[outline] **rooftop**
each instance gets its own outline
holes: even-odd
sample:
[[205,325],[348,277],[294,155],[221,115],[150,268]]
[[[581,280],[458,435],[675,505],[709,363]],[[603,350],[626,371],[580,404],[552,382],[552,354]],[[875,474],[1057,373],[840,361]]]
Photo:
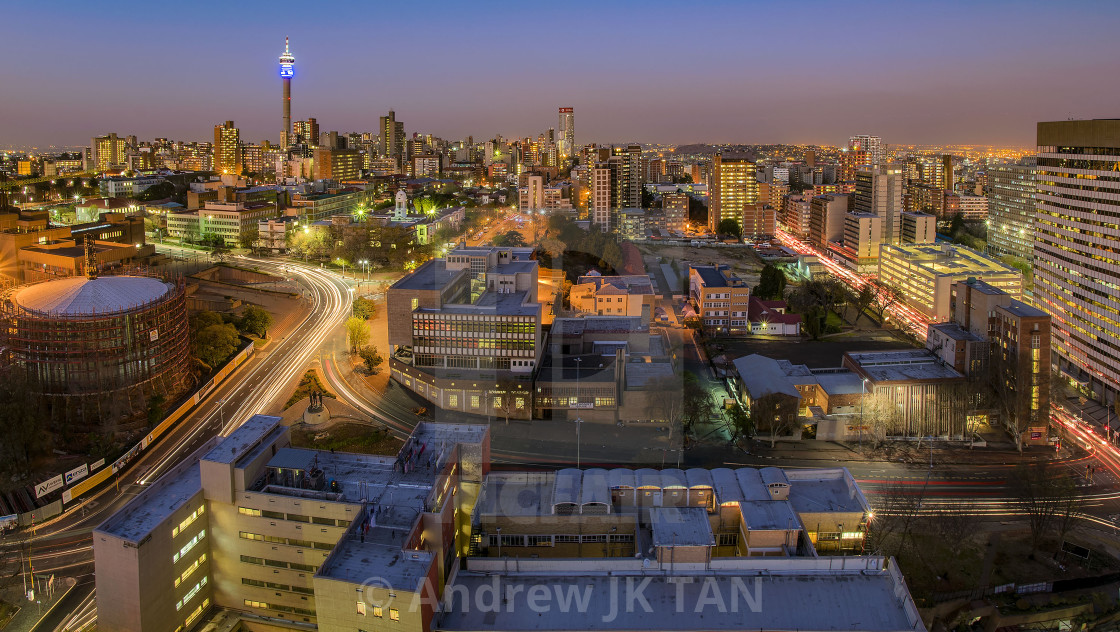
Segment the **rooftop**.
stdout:
[[[731,572],[712,571],[665,575],[636,571],[624,573],[521,572],[500,577],[508,600],[502,600],[496,611],[463,602],[463,595],[479,595],[498,580],[490,572],[460,571],[445,593],[454,596],[439,622],[441,630],[784,630],[901,632],[925,630],[911,599],[898,596],[904,588],[896,571],[869,568],[861,562],[858,569],[837,571],[821,570],[766,572],[759,570]],[[625,608],[623,591],[636,598]],[[542,607],[563,615],[542,616]],[[886,566],[880,557],[870,561]],[[580,607],[571,607],[573,596]]]
[[902,350],[860,352],[849,352],[844,355],[874,382],[883,382],[930,380],[950,380],[963,379],[962,375],[931,352],[925,349],[908,349]]
[[448,270],[444,259],[433,259],[424,263],[412,273],[401,278],[392,285],[389,289],[422,290],[438,290],[443,288],[457,276],[464,272],[460,270]]
[[971,332],[961,327],[958,323],[952,322],[945,322],[943,323],[933,323],[928,326],[932,329],[935,329],[953,340],[964,341],[982,341],[983,339]]
[[865,513],[870,511],[870,506],[859,487],[846,468],[830,468],[824,469],[784,470],[790,484],[789,501],[795,511],[802,515],[813,513]]
[[206,454],[203,460],[219,463],[232,464],[253,447],[260,444],[263,438],[282,421],[280,417],[257,414],[246,421]]
[[105,276],[94,279],[83,277],[72,277],[31,285],[17,291],[13,297],[15,303],[29,311],[58,316],[87,316],[101,314],[112,314],[134,309],[162,298],[174,291],[175,285],[154,278],[134,276]]
[[611,332],[626,333],[645,330],[647,328],[642,326],[640,317],[604,316],[588,316],[575,318],[562,317],[554,319],[550,332],[550,336],[581,336],[587,333],[606,333]]
[[752,398],[761,397],[770,394],[782,394],[797,398],[801,396],[787,374],[779,364],[777,360],[757,354],[747,356],[735,359],[733,363],[745,387]]
[[1017,300],[1012,300],[1011,304],[996,309],[1003,309],[1019,317],[1040,318],[1049,318],[1048,314],[1041,310]]
[[[195,454],[182,461],[153,483],[146,487],[121,510],[117,512],[96,528],[96,530],[133,543],[139,543],[157,526],[197,494],[201,493],[201,477],[197,451]],[[219,439],[213,439],[206,445],[211,445]]]
[[713,546],[715,542],[706,510],[700,507],[661,507],[650,509],[650,519],[654,546]]
[[540,304],[536,302],[536,287],[533,290],[507,293],[501,293],[493,291],[483,292],[474,303],[447,303],[440,309],[435,311],[446,314],[470,314],[482,312],[491,312],[498,315],[537,315],[541,309]]

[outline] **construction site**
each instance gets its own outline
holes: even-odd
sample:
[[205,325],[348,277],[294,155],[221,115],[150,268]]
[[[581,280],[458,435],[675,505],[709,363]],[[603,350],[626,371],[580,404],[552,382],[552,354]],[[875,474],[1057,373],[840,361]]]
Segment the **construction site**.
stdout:
[[187,390],[191,383],[190,341],[186,302],[186,286],[182,279],[170,282],[162,278],[137,274],[104,277],[93,274],[19,286],[5,292],[0,303],[0,312],[4,320],[3,341],[7,364],[18,371],[41,405],[42,419],[64,435],[79,436],[83,433],[125,433],[147,427],[146,411],[155,396],[170,404]]

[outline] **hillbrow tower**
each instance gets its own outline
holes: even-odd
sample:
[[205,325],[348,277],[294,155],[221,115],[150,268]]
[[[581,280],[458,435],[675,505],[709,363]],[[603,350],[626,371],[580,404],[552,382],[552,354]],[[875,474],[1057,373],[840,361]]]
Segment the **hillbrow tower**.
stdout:
[[281,137],[281,148],[286,151],[290,146],[290,138],[292,130],[290,107],[291,81],[294,74],[294,56],[291,55],[289,48],[289,41],[287,37],[285,39],[285,52],[279,57],[280,71],[280,75],[283,81],[283,125]]

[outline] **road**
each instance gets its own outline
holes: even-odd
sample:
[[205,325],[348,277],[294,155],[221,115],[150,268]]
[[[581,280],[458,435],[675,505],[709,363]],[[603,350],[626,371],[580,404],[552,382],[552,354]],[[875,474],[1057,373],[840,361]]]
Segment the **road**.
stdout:
[[30,533],[20,532],[0,539],[0,571],[12,573],[20,561],[29,558],[36,573],[53,573],[63,576],[81,576],[93,573],[91,530],[141,491],[143,487],[214,436],[226,435],[254,414],[264,412],[279,413],[290,385],[300,377],[325,341],[342,330],[342,324],[351,312],[351,294],[346,283],[335,274],[309,265],[249,258],[242,258],[239,262],[293,278],[309,291],[309,308],[304,318],[294,322],[286,329],[273,330],[273,342],[265,349],[255,353],[251,361],[240,367],[190,414],[169,431],[159,443],[137,456],[130,468],[119,475],[115,483],[85,498],[62,515],[36,526]]
[[[867,279],[843,265],[833,260],[825,253],[784,231],[779,229],[776,233],[777,240],[783,245],[800,254],[809,254],[817,256],[820,262],[831,274],[857,292],[869,284],[879,292],[884,292]],[[909,331],[920,340],[925,340],[929,321],[925,316],[900,301],[889,305],[886,311],[886,315],[901,327]]]

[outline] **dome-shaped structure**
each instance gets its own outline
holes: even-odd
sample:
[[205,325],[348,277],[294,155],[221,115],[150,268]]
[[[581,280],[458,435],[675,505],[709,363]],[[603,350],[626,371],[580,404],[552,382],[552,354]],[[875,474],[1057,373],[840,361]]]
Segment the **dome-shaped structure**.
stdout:
[[189,383],[189,334],[184,286],[145,276],[106,276],[97,278],[74,277],[38,283],[13,290],[6,305],[7,346],[13,362],[23,369],[31,384],[46,397],[53,418],[113,427],[137,418],[145,411],[149,397],[161,393],[169,402],[183,392]]

